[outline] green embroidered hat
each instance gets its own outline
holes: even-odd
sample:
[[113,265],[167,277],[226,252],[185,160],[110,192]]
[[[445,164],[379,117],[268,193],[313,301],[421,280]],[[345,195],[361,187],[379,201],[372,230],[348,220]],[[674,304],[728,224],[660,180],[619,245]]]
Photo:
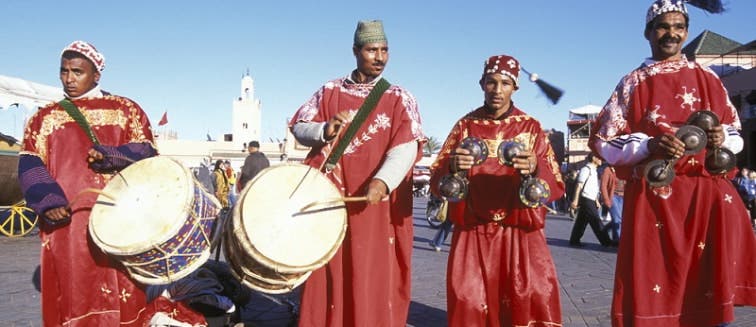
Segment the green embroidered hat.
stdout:
[[386,36],[384,32],[382,21],[378,20],[373,20],[371,21],[359,21],[354,35],[354,45],[359,47],[365,44],[372,43],[378,43],[387,42]]

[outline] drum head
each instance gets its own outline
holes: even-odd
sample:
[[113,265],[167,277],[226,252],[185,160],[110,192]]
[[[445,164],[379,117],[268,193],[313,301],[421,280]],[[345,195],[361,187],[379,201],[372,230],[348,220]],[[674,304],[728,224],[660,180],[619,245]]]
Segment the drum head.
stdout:
[[252,258],[277,271],[286,272],[301,272],[315,269],[325,264],[335,254],[345,235],[347,214],[344,202],[339,200],[304,211],[300,209],[314,202],[341,199],[342,195],[332,182],[315,168],[299,164],[282,164],[263,169],[243,190],[234,212],[233,225],[246,235],[246,240],[241,240],[242,245]]
[[169,158],[159,156],[138,161],[129,166],[113,177],[102,191],[91,211],[89,226],[93,241],[103,250],[111,254],[122,255],[137,254],[153,248],[155,244],[163,243],[177,234],[189,214],[193,197],[193,178],[191,172],[181,164]]

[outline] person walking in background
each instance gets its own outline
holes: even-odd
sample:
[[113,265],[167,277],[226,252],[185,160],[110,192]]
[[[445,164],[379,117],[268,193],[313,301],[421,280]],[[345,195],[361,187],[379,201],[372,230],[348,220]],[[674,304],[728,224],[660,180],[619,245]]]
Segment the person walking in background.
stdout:
[[425,141],[415,98],[404,88],[389,84],[382,76],[389,59],[389,48],[382,21],[359,21],[355,32],[352,51],[358,67],[345,77],[329,81],[301,106],[290,122],[290,128],[299,143],[312,148],[304,162],[314,168],[325,167],[325,175],[347,196],[366,196],[367,202],[346,202],[347,222],[346,237],[332,259],[324,266],[312,272],[303,289],[299,322],[300,326],[405,326],[411,297],[410,273],[413,236],[413,221],[412,167],[422,156],[422,146]]
[[[455,123],[432,166],[431,189],[436,196],[440,193],[440,182],[443,177],[455,172],[465,172],[469,181],[467,194],[462,201],[449,203],[447,220],[454,222],[454,230],[447,269],[447,313],[449,326],[560,326],[562,321],[557,276],[544,233],[546,207],[531,208],[522,203],[517,190],[527,177],[538,177],[547,184],[551,192],[548,201],[562,197],[564,187],[553,150],[539,122],[515,106],[510,96],[519,88],[520,63],[509,55],[497,55],[485,61],[479,84],[483,92],[484,104],[467,114]],[[473,166],[475,157],[460,144],[467,137],[475,137],[482,140],[490,153],[496,154],[501,142],[516,141],[524,147],[509,165],[501,164],[495,155],[486,157],[477,165]]]
[[247,150],[249,154],[246,158],[242,167],[240,175],[238,179],[237,188],[238,192],[241,192],[249,181],[253,179],[258,173],[264,169],[269,167],[270,163],[265,154],[259,151],[260,145],[258,141],[249,141]]
[[223,168],[225,172],[229,186],[228,199],[229,207],[233,207],[235,203],[236,199],[236,190],[237,178],[236,173],[233,168],[229,160],[225,160],[224,163]]
[[[746,210],[730,180],[734,177],[735,169],[722,174],[710,172],[705,166],[707,152],[721,146],[737,154],[743,147],[743,140],[739,134],[740,120],[721,81],[712,70],[687,59],[681,50],[688,36],[689,16],[685,1],[655,0],[647,11],[644,35],[651,49],[651,57],[622,79],[599,114],[592,128],[589,146],[615,168],[618,178],[627,179],[622,234],[617,258],[612,315],[612,326],[719,326],[733,321],[735,305],[756,305],[756,238],[746,219]],[[705,110],[712,112],[722,124],[705,129],[708,150],[686,155],[685,144],[674,135],[694,112]],[[666,160],[675,174],[669,185],[651,184],[643,174],[646,163],[656,159]]]
[[[437,219],[441,219],[443,220],[432,240],[428,244],[437,252],[441,252],[441,247],[446,240],[449,234],[451,233],[453,225],[450,219],[448,219],[448,202],[442,199],[437,215]],[[429,202],[433,200],[430,198]]]
[[608,208],[611,219],[609,223],[605,225],[604,229],[610,229],[612,241],[615,243],[619,242],[621,232],[622,214],[624,199],[624,195],[625,181],[617,178],[615,168],[607,164],[601,175],[601,181],[600,194],[602,201],[604,207]]
[[218,160],[216,161],[214,169],[212,175],[213,186],[215,190],[215,195],[221,204],[222,208],[229,208],[229,201],[228,197],[229,189],[229,184],[228,179],[226,176],[223,160]]
[[583,246],[581,239],[584,234],[587,225],[589,225],[602,246],[610,246],[614,244],[610,239],[607,232],[602,227],[601,219],[599,213],[600,202],[599,195],[600,190],[599,179],[597,168],[602,164],[602,160],[590,152],[585,159],[586,164],[579,171],[570,207],[573,210],[577,210],[576,218],[570,236],[569,245],[579,247]]
[[113,265],[113,261],[89,240],[88,227],[90,213],[97,197],[97,193],[83,192],[88,189],[102,190],[113,175],[133,162],[157,155],[149,120],[138,104],[127,98],[110,94],[102,90],[99,83],[106,59],[93,45],[83,41],[75,41],[63,49],[61,54],[59,75],[66,98],[41,108],[28,120],[19,157],[18,177],[27,205],[38,214],[41,243],[41,315],[45,326],[143,326],[146,303],[145,292]]

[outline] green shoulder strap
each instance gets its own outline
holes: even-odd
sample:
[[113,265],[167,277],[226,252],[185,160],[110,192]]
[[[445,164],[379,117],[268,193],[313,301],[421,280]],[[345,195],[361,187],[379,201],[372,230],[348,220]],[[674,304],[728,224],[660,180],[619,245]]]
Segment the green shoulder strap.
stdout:
[[100,144],[96,136],[93,132],[89,124],[84,116],[76,105],[72,103],[69,99],[62,99],[59,103],[73,119],[84,131],[91,141],[95,144]]
[[357,131],[374,109],[384,92],[390,87],[390,83],[382,77],[368,95],[356,114],[343,136],[338,143],[327,159],[325,165],[325,169],[329,171],[333,169],[348,145],[354,137]]

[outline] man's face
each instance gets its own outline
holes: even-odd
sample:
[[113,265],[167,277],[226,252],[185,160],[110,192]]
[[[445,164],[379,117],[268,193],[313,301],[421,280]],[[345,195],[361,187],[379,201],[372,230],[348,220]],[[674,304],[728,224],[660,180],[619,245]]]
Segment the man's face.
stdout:
[[495,111],[504,110],[508,109],[511,102],[511,95],[517,88],[514,82],[510,77],[497,73],[492,73],[490,74],[486,74],[481,84],[482,89],[484,92],[484,97],[486,105],[491,109]]
[[353,52],[357,61],[357,71],[363,76],[370,80],[374,79],[381,75],[389,59],[389,49],[387,43],[380,42],[382,43],[372,43],[364,44],[361,48],[353,47]]
[[94,88],[99,81],[100,75],[99,71],[97,71],[92,63],[86,59],[77,57],[72,59],[61,58],[60,73],[60,79],[65,93],[72,97],[77,97],[82,95]]
[[645,37],[649,42],[652,52],[653,59],[660,61],[670,59],[677,59],[681,56],[681,52],[683,45],[687,38],[688,34],[688,29],[685,16],[679,12],[669,12],[656,17],[652,22],[650,28],[645,31]]

